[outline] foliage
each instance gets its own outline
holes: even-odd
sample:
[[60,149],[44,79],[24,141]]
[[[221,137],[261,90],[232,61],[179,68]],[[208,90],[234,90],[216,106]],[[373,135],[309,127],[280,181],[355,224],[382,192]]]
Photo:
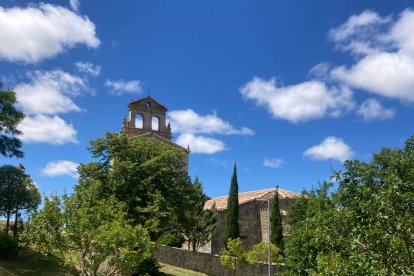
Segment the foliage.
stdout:
[[24,117],[24,113],[20,111],[15,108],[16,100],[16,95],[14,91],[10,89],[3,90],[3,85],[0,81],[0,154],[6,157],[14,157],[21,158],[25,155],[20,149],[22,145],[21,141],[15,136],[21,135],[21,131],[17,127]]
[[238,187],[237,174],[236,163],[234,163],[234,167],[233,174],[231,180],[231,184],[227,204],[227,220],[225,240],[232,239],[236,239],[240,236],[238,218],[239,220],[239,212],[238,191]]
[[16,238],[11,237],[8,235],[0,235],[0,258],[5,258],[14,257],[18,255],[19,248],[18,247],[18,242]]
[[227,245],[227,249],[223,248],[220,253],[220,261],[223,267],[232,271],[235,273],[237,269],[242,268],[248,265],[247,254],[244,248],[240,239],[241,238],[238,238],[234,239],[228,239],[226,243]]
[[96,197],[99,184],[97,182],[89,181],[88,186],[71,196],[65,195],[61,197],[55,196],[46,199],[43,209],[31,219],[26,228],[23,237],[23,245],[31,246],[36,250],[44,254],[50,254],[57,257],[73,270],[82,275],[94,275],[98,273],[106,275],[121,273],[132,273],[132,268],[138,266],[142,261],[150,256],[151,247],[147,231],[139,225],[131,226],[126,218],[125,206],[112,197],[103,200]]
[[132,225],[140,224],[148,230],[152,241],[157,240],[163,232],[182,231],[185,211],[188,207],[188,203],[193,193],[193,187],[187,173],[184,169],[185,152],[172,146],[155,139],[135,137],[129,138],[123,134],[107,133],[105,138],[99,138],[91,142],[89,149],[93,156],[100,159],[99,161],[80,166],[79,171],[80,175],[79,184],[75,189],[82,190],[90,180],[99,181],[100,185],[97,193],[102,199],[113,195],[121,202],[125,203],[128,218]]
[[292,213],[293,217],[288,220],[294,222],[287,245],[286,252],[287,258],[293,274],[312,275],[408,275],[414,274],[414,135],[406,141],[404,149],[383,149],[379,154],[374,154],[373,159],[369,164],[357,160],[344,162],[344,171],[336,172],[333,177],[338,183],[337,189],[330,193],[333,184],[324,183],[320,188],[310,191],[304,199],[299,200],[292,206],[292,210],[299,209],[305,214],[301,218],[297,210]]
[[278,188],[276,188],[276,191],[274,196],[270,214],[270,221],[271,233],[270,237],[271,243],[275,245],[283,252],[284,246],[283,236],[282,217],[279,206],[279,203]]
[[142,276],[152,276],[161,275],[159,276],[165,275],[160,272],[160,270],[159,272],[160,266],[155,258],[151,256],[146,258],[137,266],[133,269],[133,274],[131,275]]
[[187,238],[188,244],[188,249],[195,251],[201,246],[205,245],[210,239],[212,234],[216,227],[217,221],[217,211],[214,204],[211,209],[204,210],[205,203],[208,199],[203,192],[202,185],[196,176],[193,185],[193,195],[188,202],[189,206],[185,212],[184,234]]
[[14,235],[17,235],[17,220],[21,212],[31,212],[37,209],[37,207],[40,203],[41,199],[39,191],[29,176],[25,174],[24,169],[10,165],[4,165],[0,167],[0,210],[6,214],[6,226],[5,233],[8,234],[9,230],[9,224],[12,213],[15,215],[15,228]]
[[[262,241],[262,242],[253,246],[251,250],[247,253],[247,259],[250,264],[264,263],[268,264],[268,243],[264,241]],[[272,243],[271,244],[271,253],[272,263],[276,263],[281,262],[282,258],[281,251],[277,246]]]
[[168,246],[181,248],[183,243],[185,240],[182,235],[181,235],[177,233],[166,232],[162,234],[158,240],[158,244]]

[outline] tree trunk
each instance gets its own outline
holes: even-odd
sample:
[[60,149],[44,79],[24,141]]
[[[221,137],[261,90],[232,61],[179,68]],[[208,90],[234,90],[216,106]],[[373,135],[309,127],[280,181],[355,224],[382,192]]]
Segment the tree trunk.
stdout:
[[10,234],[9,233],[9,230],[10,216],[11,211],[9,210],[7,210],[6,217],[7,215],[6,226],[6,235]]
[[17,226],[18,222],[18,209],[16,209],[15,216],[15,221],[14,225],[13,236],[15,237],[17,236],[18,224]]

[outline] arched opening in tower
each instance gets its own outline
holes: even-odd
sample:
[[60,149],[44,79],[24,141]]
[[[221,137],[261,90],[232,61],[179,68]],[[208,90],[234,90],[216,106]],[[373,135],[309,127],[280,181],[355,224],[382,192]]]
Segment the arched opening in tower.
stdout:
[[138,128],[142,129],[143,127],[143,116],[140,114],[136,114],[135,119],[135,127]]
[[157,131],[159,131],[159,118],[155,116],[153,116],[152,119],[152,130]]

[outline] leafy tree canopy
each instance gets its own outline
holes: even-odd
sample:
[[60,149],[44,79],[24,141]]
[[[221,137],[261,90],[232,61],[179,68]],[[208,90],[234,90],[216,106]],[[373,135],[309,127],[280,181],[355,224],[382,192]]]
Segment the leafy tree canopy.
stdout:
[[[247,253],[247,259],[250,264],[253,264],[264,263],[268,264],[268,243],[264,241],[262,241],[262,242],[253,246],[251,250]],[[276,263],[281,262],[283,258],[282,259],[281,251],[277,246],[272,243],[271,244],[271,255],[272,263]]]
[[22,145],[21,141],[16,137],[21,135],[21,131],[17,127],[24,117],[24,113],[18,110],[15,106],[16,102],[16,95],[14,91],[10,89],[3,89],[3,85],[0,81],[0,154],[6,157],[14,157],[21,158],[25,155],[20,149]]
[[324,183],[317,189],[312,190],[304,197],[295,202],[289,214],[289,221],[292,225],[290,236],[287,243],[286,255],[293,274],[313,275],[414,275],[414,141],[414,135],[406,141],[403,149],[384,149],[374,155],[372,161],[368,163],[356,160],[345,162],[343,171],[336,172],[332,177],[337,183],[337,188],[333,189],[333,183]]
[[157,240],[160,235],[165,232],[182,232],[185,213],[189,208],[189,204],[195,192],[192,184],[184,168],[185,152],[172,146],[154,139],[137,137],[129,138],[123,134],[107,133],[105,138],[100,138],[92,141],[89,149],[94,158],[99,158],[99,162],[95,162],[80,166],[79,171],[80,175],[79,184],[75,189],[80,191],[86,186],[90,180],[99,181],[98,194],[102,199],[114,195],[118,200],[126,205],[128,218],[133,225],[140,224],[150,231],[151,240]]
[[140,225],[132,226],[128,223],[125,205],[119,202],[113,197],[102,199],[97,198],[97,191],[100,185],[94,181],[88,181],[88,188],[85,188],[71,196],[65,195],[61,197],[55,196],[46,199],[43,209],[28,222],[23,237],[23,244],[27,245],[44,254],[52,254],[60,259],[78,275],[110,275],[129,274],[146,259],[150,256],[152,248],[147,231]]
[[184,234],[187,238],[188,245],[188,249],[197,250],[201,246],[205,245],[210,239],[212,234],[216,227],[218,214],[214,204],[211,209],[204,210],[204,205],[208,198],[206,196],[203,192],[202,185],[196,177],[193,184],[194,196],[190,200],[189,204],[189,208],[185,211],[185,215]]

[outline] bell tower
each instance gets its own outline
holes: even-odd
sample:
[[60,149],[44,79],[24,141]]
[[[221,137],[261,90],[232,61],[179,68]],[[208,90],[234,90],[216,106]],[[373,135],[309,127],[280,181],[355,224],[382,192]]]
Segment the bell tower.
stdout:
[[131,101],[128,105],[129,112],[128,121],[124,116],[123,126],[122,131],[126,133],[129,136],[139,136],[148,133],[153,133],[158,135],[170,141],[171,141],[172,137],[170,124],[166,125],[166,113],[168,109],[163,105],[154,100],[149,94],[147,97],[136,101]]

